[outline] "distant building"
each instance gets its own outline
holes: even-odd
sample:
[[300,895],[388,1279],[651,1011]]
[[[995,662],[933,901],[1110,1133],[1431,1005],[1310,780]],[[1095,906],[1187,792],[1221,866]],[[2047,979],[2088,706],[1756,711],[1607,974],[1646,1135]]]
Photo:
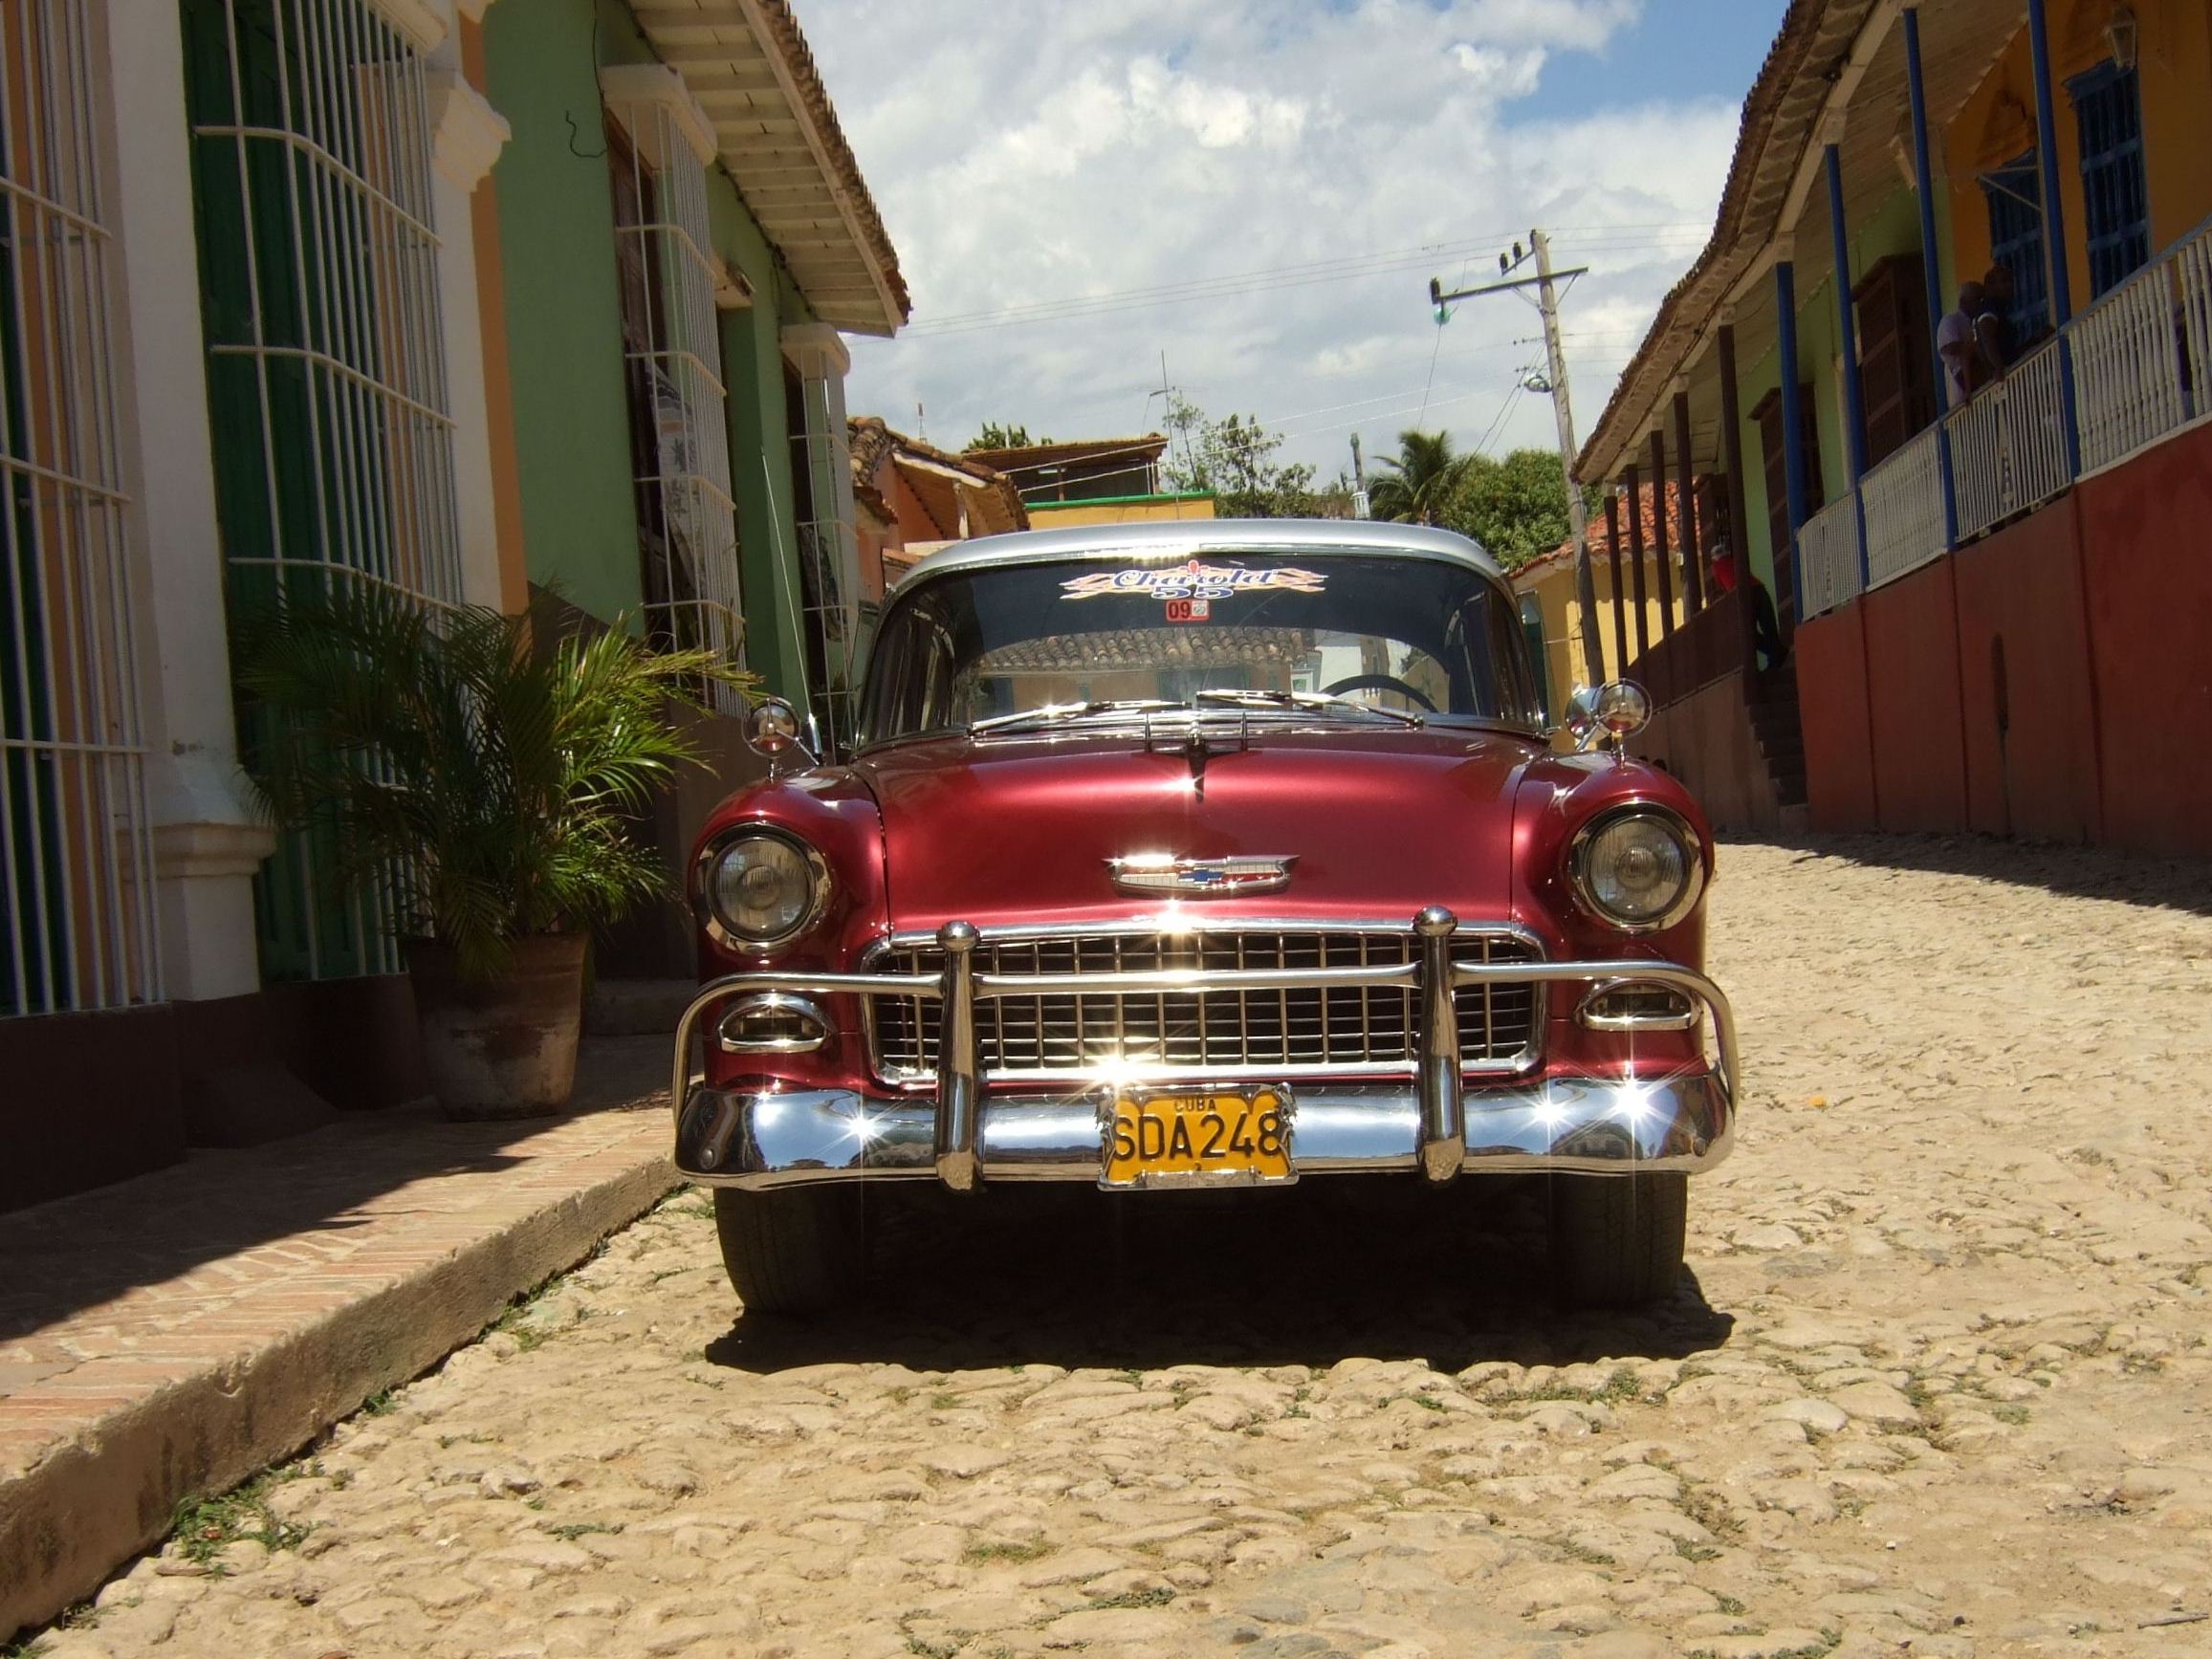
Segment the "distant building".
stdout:
[[886,591],[920,557],[954,541],[1030,528],[1029,516],[1013,481],[969,455],[953,455],[888,427],[880,417],[862,416],[848,422],[853,487],[856,501],[863,612],[879,610]]
[[1159,462],[1170,442],[1163,434],[967,451],[968,457],[1012,478],[1038,529],[1136,521],[1211,518],[1216,514],[1212,493],[1165,491],[1160,489]]

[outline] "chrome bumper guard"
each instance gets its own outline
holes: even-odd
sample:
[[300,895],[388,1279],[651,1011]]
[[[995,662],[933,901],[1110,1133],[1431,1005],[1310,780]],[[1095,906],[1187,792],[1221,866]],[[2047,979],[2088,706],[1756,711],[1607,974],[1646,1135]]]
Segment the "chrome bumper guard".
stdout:
[[[1406,964],[1275,969],[1144,971],[1104,974],[998,974],[975,971],[975,928],[956,921],[939,930],[946,962],[941,976],[763,971],[729,975],[705,984],[677,1023],[672,1088],[679,1169],[702,1184],[754,1187],[856,1177],[934,1177],[953,1190],[972,1190],[983,1180],[1096,1180],[1101,1167],[1100,1087],[1075,1083],[1060,1093],[989,1096],[975,1035],[975,1003],[1002,997],[1388,988],[1413,993],[1420,1018],[1415,1074],[1404,1084],[1326,1085],[1297,1090],[1292,1137],[1300,1173],[1419,1169],[1431,1182],[1448,1182],[1470,1163],[1486,1169],[1624,1174],[1638,1170],[1704,1170],[1729,1151],[1741,1078],[1735,1019],[1727,997],[1702,973],[1656,960],[1475,963],[1452,957],[1453,913],[1432,906],[1413,921],[1419,948]],[[1711,1017],[1718,1063],[1661,1079],[1533,1079],[1467,1090],[1453,991],[1491,981],[1584,984],[1591,995],[1629,985],[1662,985],[1683,992]],[[935,1099],[839,1089],[719,1089],[694,1084],[690,1045],[700,1018],[734,996],[756,992],[935,996],[943,1003]]]

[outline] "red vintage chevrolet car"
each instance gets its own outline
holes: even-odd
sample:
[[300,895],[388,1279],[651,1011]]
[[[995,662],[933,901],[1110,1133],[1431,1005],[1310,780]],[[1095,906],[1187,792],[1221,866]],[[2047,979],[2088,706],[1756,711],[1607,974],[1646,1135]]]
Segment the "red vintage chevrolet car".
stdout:
[[860,1267],[863,1183],[936,1182],[981,1204],[1016,1182],[1086,1182],[1147,1204],[1176,1189],[1268,1188],[1313,1179],[1443,1184],[1504,1172],[1547,1178],[1553,1277],[1570,1302],[1623,1305],[1670,1293],[1682,1266],[1687,1179],[1729,1151],[1739,1068],[1728,1000],[1700,971],[1713,840],[1698,806],[1671,775],[1626,756],[1621,743],[1649,718],[1648,699],[1625,681],[1578,696],[1557,739],[1546,732],[1511,591],[1478,546],[1439,531],[1362,522],[1213,521],[1018,534],[966,542],[923,559],[887,598],[847,753],[816,758],[787,705],[765,703],[750,718],[772,775],[721,804],[699,840],[692,880],[704,984],[678,1027],[672,1096],[679,1168],[713,1190],[726,1268],[750,1310],[819,1308],[852,1285]]

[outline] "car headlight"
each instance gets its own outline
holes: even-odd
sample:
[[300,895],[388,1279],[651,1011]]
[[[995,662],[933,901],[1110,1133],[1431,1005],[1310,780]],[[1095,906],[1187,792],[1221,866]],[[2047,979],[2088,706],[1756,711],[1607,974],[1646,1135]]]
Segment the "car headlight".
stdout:
[[1675,814],[1657,808],[1632,807],[1599,816],[1577,836],[1570,856],[1570,872],[1577,900],[1598,919],[1624,930],[1637,932],[1657,930],[1676,924],[1696,903],[1702,885],[1701,846],[1690,826]]
[[702,889],[711,928],[717,927],[730,942],[752,948],[771,947],[790,940],[818,920],[827,901],[831,884],[827,865],[817,849],[781,831],[760,829],[736,833],[711,850],[704,861]]

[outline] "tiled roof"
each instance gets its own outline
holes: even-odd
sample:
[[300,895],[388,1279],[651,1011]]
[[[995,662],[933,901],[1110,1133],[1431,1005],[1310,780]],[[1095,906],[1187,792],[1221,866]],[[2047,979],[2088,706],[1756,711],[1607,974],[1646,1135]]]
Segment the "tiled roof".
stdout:
[[1801,158],[1813,136],[1829,88],[1875,0],[1792,0],[1742,108],[1739,138],[1713,232],[1695,263],[1668,295],[1577,460],[1577,473],[1588,480],[1619,447],[1672,377],[1751,258],[1774,237]]
[[[1602,492],[1591,496],[1588,520],[1588,537],[1592,562],[1608,562],[1611,551]],[[1517,583],[1523,576],[1533,578],[1572,561],[1572,544],[1570,540],[1517,568],[1511,575]],[[1677,484],[1669,481],[1664,490],[1664,511],[1669,551],[1678,553],[1682,546],[1682,513]],[[1648,488],[1637,491],[1643,543],[1647,562],[1656,557],[1658,512]],[[1633,546],[1628,513],[1624,509],[1616,512],[1620,529],[1620,551],[1625,560]]]
[[661,57],[677,71],[714,130],[715,148],[752,215],[779,253],[816,317],[842,330],[887,337],[906,323],[912,308],[895,252],[788,0],[651,0],[634,6],[641,25]]
[[997,508],[988,513],[987,532],[1028,529],[1026,511],[1013,481],[996,469],[978,461],[975,454],[953,454],[889,427],[880,416],[856,416],[848,419],[848,442],[855,494],[875,498],[873,478],[887,456],[895,464],[905,457],[970,476],[988,489]]
[[1019,447],[968,450],[968,457],[1005,472],[1027,468],[1103,459],[1126,459],[1131,466],[1152,461],[1165,451],[1169,439],[1159,432],[1146,435],[1031,445]]

